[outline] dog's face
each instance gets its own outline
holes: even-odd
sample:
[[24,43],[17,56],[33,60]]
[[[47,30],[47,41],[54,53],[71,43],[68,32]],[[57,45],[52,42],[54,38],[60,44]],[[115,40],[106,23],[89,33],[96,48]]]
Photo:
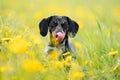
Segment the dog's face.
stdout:
[[45,18],[41,21],[39,25],[40,33],[42,36],[46,36],[48,32],[48,29],[52,38],[53,43],[54,42],[57,41],[58,42],[62,42],[64,39],[66,35],[71,35],[69,36],[74,37],[75,36],[77,32],[79,27],[77,23],[69,18],[65,16],[51,16],[47,18]]

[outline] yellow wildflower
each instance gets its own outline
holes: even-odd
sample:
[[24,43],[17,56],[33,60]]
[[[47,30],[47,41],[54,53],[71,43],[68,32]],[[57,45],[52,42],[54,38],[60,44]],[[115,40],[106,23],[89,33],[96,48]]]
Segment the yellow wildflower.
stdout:
[[70,52],[67,52],[61,55],[66,56],[70,54]]
[[112,70],[112,71],[116,71],[118,69],[119,65],[115,65]]
[[85,60],[84,63],[86,65],[90,62],[87,60]]
[[23,64],[22,65],[23,69],[26,69],[24,70],[32,72],[37,71],[43,71],[44,69],[44,68],[43,64],[39,62],[39,61],[35,59],[30,59],[32,60],[23,60]]
[[75,45],[77,48],[81,48],[81,44],[79,42],[75,42]]
[[17,76],[14,75],[10,78],[12,78],[12,80],[17,80]]
[[54,50],[49,53],[49,58],[52,60],[57,60],[59,55],[59,51],[58,50]]
[[42,16],[41,12],[36,12],[34,15],[35,18],[41,18]]
[[72,60],[72,56],[68,56],[65,60],[66,62],[70,62]]
[[39,36],[34,34],[30,34],[30,37],[34,43],[40,45],[41,43],[40,37]]
[[82,29],[84,25],[85,24],[81,21],[78,21],[78,24],[81,26],[78,28]]
[[81,71],[76,71],[72,72],[72,75],[71,76],[73,80],[78,79],[80,79],[84,77],[84,73]]
[[67,56],[65,60],[63,60],[63,64],[69,66],[70,66],[70,62],[72,61],[72,56]]
[[108,53],[109,56],[115,56],[115,55],[119,53],[117,52],[119,51],[115,50]]
[[104,69],[103,68],[102,73],[105,73],[106,69]]
[[53,68],[63,68],[63,63],[59,61],[50,61],[49,64],[50,62],[50,67]]
[[20,39],[16,39],[11,42],[9,46],[10,51],[14,52],[15,53],[21,53],[26,51],[28,47],[27,41],[24,39],[18,38]]
[[59,61],[55,61],[57,62],[55,64],[57,68],[63,68],[63,63]]
[[6,65],[0,66],[0,72],[8,71],[6,72],[11,71],[13,70],[13,69],[11,65],[7,64]]

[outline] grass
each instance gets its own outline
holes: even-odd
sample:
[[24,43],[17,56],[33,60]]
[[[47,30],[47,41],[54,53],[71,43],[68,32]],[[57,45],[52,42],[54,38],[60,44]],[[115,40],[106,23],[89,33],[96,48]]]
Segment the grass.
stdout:
[[[50,0],[45,1],[41,0],[25,0],[17,1],[11,0],[11,2],[8,0],[0,0],[0,80],[119,80],[120,78],[120,34],[120,21],[119,23],[120,17],[120,1],[116,0],[112,1],[106,0],[97,0],[83,1],[75,0],[77,1],[72,0],[70,1],[66,0],[66,1],[63,0],[59,1],[55,0],[49,1]],[[77,60],[75,61],[71,61],[71,56],[70,56],[65,60],[60,61],[56,58],[58,57],[57,51],[52,52],[50,57],[46,57],[44,54],[44,49],[48,43],[46,42],[49,42],[49,34],[45,37],[41,37],[39,32],[39,28],[38,25],[41,19],[49,16],[51,15],[65,15],[70,17],[74,20],[80,25],[79,30],[75,38],[70,38],[75,45],[77,49]],[[70,66],[71,64],[71,68],[69,74],[66,70],[64,66]]]

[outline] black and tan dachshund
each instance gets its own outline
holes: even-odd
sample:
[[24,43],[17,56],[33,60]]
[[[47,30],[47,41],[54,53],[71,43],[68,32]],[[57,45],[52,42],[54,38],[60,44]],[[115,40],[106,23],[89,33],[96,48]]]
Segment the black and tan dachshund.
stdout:
[[[49,30],[50,34],[50,41],[48,45],[45,50],[45,53],[48,54],[49,54],[49,52],[55,49],[59,50],[61,54],[63,54],[67,52],[71,52],[71,54],[73,57],[74,59],[75,57],[75,48],[73,44],[69,41],[69,36],[71,37],[75,37],[75,36],[78,31],[79,25],[73,20],[66,16],[50,16],[50,17],[42,19],[40,23],[39,24],[40,33],[42,36],[46,36]],[[62,57],[64,58],[65,60],[66,55]]]

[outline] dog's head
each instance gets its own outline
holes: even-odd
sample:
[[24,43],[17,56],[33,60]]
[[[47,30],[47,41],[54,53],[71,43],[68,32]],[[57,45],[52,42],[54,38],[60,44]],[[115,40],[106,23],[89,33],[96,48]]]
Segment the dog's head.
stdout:
[[79,26],[76,22],[70,19],[69,17],[65,16],[51,16],[47,18],[44,18],[39,24],[40,33],[42,36],[46,36],[48,32],[49,29],[49,31],[51,36],[57,40],[57,41],[61,42],[63,39],[64,41],[64,39],[66,35],[70,35],[71,37],[75,37],[76,34],[78,30]]

